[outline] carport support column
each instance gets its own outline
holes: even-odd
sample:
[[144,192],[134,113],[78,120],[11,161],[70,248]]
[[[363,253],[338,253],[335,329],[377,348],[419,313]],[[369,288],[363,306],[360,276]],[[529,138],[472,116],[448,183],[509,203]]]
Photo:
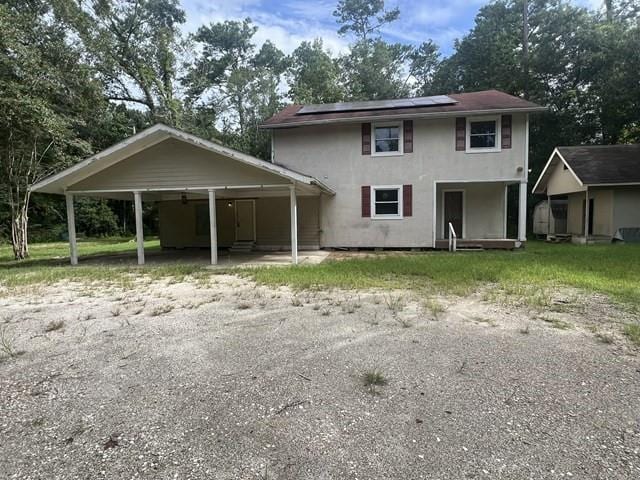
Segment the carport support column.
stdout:
[[143,230],[142,203],[142,199],[141,192],[136,191],[134,194],[135,222],[136,228],[137,256],[139,265],[144,265],[145,261],[144,254],[144,237]]
[[584,216],[585,214],[584,223],[584,229],[585,245],[588,244],[589,226],[590,209],[589,198],[589,192],[588,187],[586,187],[585,194],[585,203]]
[[217,234],[216,211],[216,193],[214,189],[208,189],[209,199],[209,211],[210,233],[211,259],[211,264],[215,266],[218,262],[217,253]]
[[526,223],[527,201],[527,184],[525,180],[519,184],[519,200],[518,207],[519,205],[518,218],[518,240],[522,242],[526,242]]
[[293,264],[298,264],[298,246],[297,223],[297,201],[295,189],[295,185],[290,185],[290,213],[291,235],[291,255]]
[[67,193],[65,194],[66,200],[67,220],[68,224],[68,236],[70,251],[70,261],[71,265],[77,265],[78,261],[77,251],[77,247],[76,232],[75,224],[74,201],[73,194]]

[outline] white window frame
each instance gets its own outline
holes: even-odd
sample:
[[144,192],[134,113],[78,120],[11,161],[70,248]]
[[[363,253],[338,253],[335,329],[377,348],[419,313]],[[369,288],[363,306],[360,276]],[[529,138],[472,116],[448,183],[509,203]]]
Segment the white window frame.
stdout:
[[[377,185],[369,187],[371,190],[370,194],[371,200],[371,219],[388,220],[394,220],[403,219],[403,185]],[[376,206],[375,194],[377,190],[391,190],[393,189],[398,190],[398,214],[376,214],[375,206]]]
[[[394,122],[372,123],[371,127],[372,131],[371,130],[372,143],[371,156],[404,156],[403,147],[403,126],[403,121],[399,122]],[[376,152],[376,128],[383,128],[386,127],[396,127],[399,129],[398,146],[398,151],[384,152]]]
[[[482,153],[501,152],[501,115],[495,115],[491,116],[466,117],[466,153]],[[480,122],[484,121],[496,121],[496,140],[495,147],[485,148],[472,148],[470,144],[471,134],[471,123]]]

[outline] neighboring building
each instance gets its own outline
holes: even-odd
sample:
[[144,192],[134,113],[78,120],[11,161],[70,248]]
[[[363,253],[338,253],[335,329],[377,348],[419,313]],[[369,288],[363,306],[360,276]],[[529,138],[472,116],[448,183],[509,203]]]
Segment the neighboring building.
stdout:
[[614,239],[628,241],[640,241],[640,145],[609,145],[605,146],[586,146],[558,147],[554,150],[533,189],[534,194],[546,195],[551,208],[550,213],[549,236],[570,236],[573,241],[579,243],[603,241],[609,242]]
[[[536,104],[493,90],[482,92],[396,100],[287,107],[261,126],[272,131],[272,162],[267,162],[159,124],[33,186],[33,190],[66,195],[68,212],[72,262],[76,262],[73,196],[87,196],[135,200],[138,238],[142,238],[142,200],[158,202],[161,246],[179,248],[212,246],[212,263],[217,262],[217,248],[291,250],[295,263],[298,248],[446,248],[450,223],[461,243],[502,248],[515,248],[525,241],[529,114],[545,110]],[[507,239],[507,186],[519,185],[519,213],[518,238]],[[144,263],[144,252],[139,241],[139,262]]]

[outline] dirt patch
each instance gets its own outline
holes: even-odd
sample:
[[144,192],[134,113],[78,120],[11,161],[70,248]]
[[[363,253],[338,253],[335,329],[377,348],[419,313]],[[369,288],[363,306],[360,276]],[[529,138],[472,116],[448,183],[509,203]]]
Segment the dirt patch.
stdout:
[[[0,456],[6,478],[292,478],[633,478],[640,475],[640,362],[635,348],[619,334],[619,311],[600,298],[575,296],[575,292],[562,292],[567,301],[547,311],[488,301],[480,294],[463,298],[419,295],[402,291],[302,291],[263,287],[234,276],[216,275],[182,283],[138,281],[129,291],[103,285],[64,284],[0,300],[0,323],[11,336],[16,351],[25,353],[0,360]],[[385,380],[366,385],[362,380],[372,373]],[[596,332],[611,334],[612,342],[599,341]]]

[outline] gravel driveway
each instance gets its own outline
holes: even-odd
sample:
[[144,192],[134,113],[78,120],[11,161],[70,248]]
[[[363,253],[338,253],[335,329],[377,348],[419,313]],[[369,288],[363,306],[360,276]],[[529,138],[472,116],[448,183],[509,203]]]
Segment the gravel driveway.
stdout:
[[[448,309],[436,316],[416,298],[399,292],[319,292],[294,294],[286,289],[269,289],[232,276],[217,276],[212,282],[146,283],[126,291],[104,286],[60,285],[0,298],[0,321],[12,348],[21,354],[0,360],[0,477],[14,479],[428,479],[553,479],[557,478],[620,479],[640,478],[640,362],[636,352],[621,336],[602,343],[574,317],[574,328],[561,329],[525,310],[483,302],[480,297],[439,299]],[[362,374],[378,371],[388,384],[366,388]]]

